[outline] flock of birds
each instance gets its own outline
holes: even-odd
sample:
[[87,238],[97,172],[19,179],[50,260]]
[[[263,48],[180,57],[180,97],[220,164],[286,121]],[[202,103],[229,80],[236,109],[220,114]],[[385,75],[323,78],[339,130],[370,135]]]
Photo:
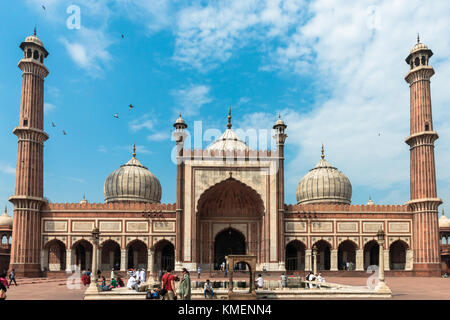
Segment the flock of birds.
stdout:
[[[130,111],[135,107],[131,104],[130,103],[128,107],[129,111]],[[114,114],[114,118],[119,119],[119,115],[120,114],[116,113]],[[53,127],[57,127],[56,126],[54,122],[51,122],[51,126]],[[63,135],[67,135],[67,132],[64,130],[62,130]]]
[[[129,104],[128,109],[129,107],[129,111],[130,111],[135,107],[131,104]],[[119,113],[115,113],[114,116],[114,118],[119,119]],[[64,130],[62,130],[62,133],[63,135],[67,135],[67,132]],[[51,122],[52,127],[56,127],[55,123],[53,122]],[[41,5],[42,9],[45,10],[46,10],[46,7],[43,5]],[[124,39],[124,34],[121,34],[121,38]]]

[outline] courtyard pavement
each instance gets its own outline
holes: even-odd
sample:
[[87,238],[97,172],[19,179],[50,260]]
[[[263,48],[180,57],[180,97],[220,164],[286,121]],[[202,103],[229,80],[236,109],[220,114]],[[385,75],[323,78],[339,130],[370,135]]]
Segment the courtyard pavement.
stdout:
[[[69,282],[69,286],[73,289],[68,289],[66,276],[57,278],[49,278],[17,279],[18,285],[16,288],[13,284],[7,292],[7,300],[83,300],[85,289],[81,284],[79,288]],[[392,291],[392,300],[450,300],[450,278],[424,277],[387,277],[386,281]],[[326,279],[329,282],[349,285],[362,286],[366,285],[367,278],[359,277],[330,277]],[[266,279],[276,280],[276,277],[266,277]],[[225,280],[225,278],[214,278],[214,280]],[[207,277],[205,275],[200,279],[204,281]],[[196,274],[191,280],[197,280]]]

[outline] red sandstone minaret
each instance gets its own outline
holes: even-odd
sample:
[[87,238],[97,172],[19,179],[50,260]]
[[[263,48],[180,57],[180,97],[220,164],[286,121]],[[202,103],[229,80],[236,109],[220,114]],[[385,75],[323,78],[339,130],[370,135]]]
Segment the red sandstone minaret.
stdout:
[[417,44],[412,49],[405,61],[410,65],[410,70],[404,79],[410,84],[410,135],[405,141],[410,147],[410,200],[408,204],[413,213],[413,236],[414,264],[413,269],[418,272],[424,271],[424,274],[431,274],[440,275],[440,254],[438,224],[438,207],[443,201],[437,197],[434,151],[434,141],[438,138],[438,134],[433,129],[430,87],[430,79],[434,72],[433,68],[429,65],[429,60],[433,53],[426,45],[422,44],[418,38]]
[[48,140],[48,136],[43,130],[43,111],[44,79],[49,73],[43,63],[48,54],[42,43],[36,35],[36,29],[34,35],[27,37],[20,47],[24,52],[24,56],[17,65],[22,71],[22,86],[19,125],[12,131],[18,138],[15,192],[9,199],[14,205],[14,213],[10,270],[14,268],[18,276],[34,277],[40,275],[40,248],[41,244],[40,233],[40,209],[45,200],[43,196],[43,153],[44,141]]

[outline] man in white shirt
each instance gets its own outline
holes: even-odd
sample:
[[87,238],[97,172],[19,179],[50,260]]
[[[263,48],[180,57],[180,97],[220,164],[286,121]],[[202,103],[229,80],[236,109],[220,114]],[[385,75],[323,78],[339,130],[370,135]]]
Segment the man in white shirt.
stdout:
[[257,280],[256,278],[257,288],[263,288],[264,282],[264,281],[261,274],[259,274]]
[[325,280],[322,276],[320,272],[317,277],[318,283],[319,281],[318,287],[321,288],[321,285],[319,284],[324,283],[325,283]]
[[134,275],[130,277],[127,283],[127,288],[131,290],[135,290],[138,291],[139,289],[139,285],[135,275]]
[[145,283],[146,281],[146,273],[145,269],[141,269],[140,274],[140,281],[141,283]]

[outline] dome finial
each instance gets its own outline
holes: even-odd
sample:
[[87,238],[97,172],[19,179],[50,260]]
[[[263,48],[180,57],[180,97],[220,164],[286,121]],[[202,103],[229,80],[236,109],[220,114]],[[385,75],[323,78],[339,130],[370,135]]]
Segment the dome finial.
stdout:
[[136,156],[136,147],[134,142],[133,147],[133,152],[132,155],[134,159]]
[[228,118],[227,128],[230,129],[231,129],[232,126],[231,121],[231,117],[232,119],[231,114],[231,107],[229,107],[229,111],[228,115],[227,119]]
[[7,206],[5,204],[5,207],[4,214],[7,215]]
[[324,151],[324,145],[322,142],[321,154],[321,158],[324,159],[325,158]]
[[419,45],[420,41],[420,37],[418,32],[417,34],[417,42]]
[[[445,216],[444,209],[442,209],[442,216]],[[6,209],[6,208],[5,207],[5,209]]]
[[36,36],[36,25],[34,28],[34,36]]

